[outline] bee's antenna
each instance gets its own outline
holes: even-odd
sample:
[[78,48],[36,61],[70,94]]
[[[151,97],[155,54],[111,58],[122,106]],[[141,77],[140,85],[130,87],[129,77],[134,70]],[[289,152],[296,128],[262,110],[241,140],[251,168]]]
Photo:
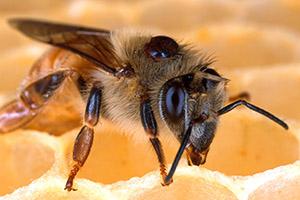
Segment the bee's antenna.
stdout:
[[287,129],[289,128],[287,124],[283,121],[267,111],[252,104],[247,102],[248,101],[242,100],[238,100],[224,107],[218,111],[218,114],[219,116],[224,114],[232,110],[238,106],[243,105],[252,110],[263,115],[281,126],[285,129]]

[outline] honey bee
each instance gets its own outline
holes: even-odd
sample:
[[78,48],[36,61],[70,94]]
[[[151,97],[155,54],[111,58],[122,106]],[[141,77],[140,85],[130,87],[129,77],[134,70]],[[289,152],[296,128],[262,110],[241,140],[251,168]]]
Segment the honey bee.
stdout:
[[[73,181],[76,175],[87,159],[92,146],[94,134],[94,127],[98,124],[100,116],[118,125],[123,129],[134,134],[147,134],[158,158],[163,187],[173,182],[172,178],[182,154],[186,152],[189,165],[200,165],[205,163],[208,152],[216,131],[219,117],[237,107],[242,105],[270,119],[288,130],[288,125],[272,114],[244,100],[237,100],[224,107],[227,98],[226,85],[228,81],[211,67],[212,60],[204,58],[200,53],[194,50],[187,45],[181,44],[170,37],[162,35],[154,35],[124,30],[114,31],[28,19],[11,19],[8,24],[31,38],[54,46],[34,65],[24,82],[17,98],[0,109],[0,132],[5,133],[23,127],[27,124],[44,109],[56,93],[60,90],[67,80],[72,80],[86,103],[82,127],[75,141],[73,152],[74,164],[70,172],[64,189],[69,191],[74,190]],[[167,174],[165,158],[159,135],[164,132],[171,132],[181,144],[170,169]]]

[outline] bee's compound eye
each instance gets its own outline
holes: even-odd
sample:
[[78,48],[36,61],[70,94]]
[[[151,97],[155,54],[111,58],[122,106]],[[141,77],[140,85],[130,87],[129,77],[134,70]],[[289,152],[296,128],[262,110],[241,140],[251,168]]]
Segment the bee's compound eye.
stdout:
[[174,85],[169,87],[166,93],[165,101],[166,111],[168,115],[171,119],[175,120],[179,119],[183,115],[184,105],[185,93],[183,89],[178,85]]
[[146,55],[152,58],[157,61],[161,60],[159,59],[169,58],[174,56],[178,53],[178,49],[179,47],[176,41],[175,42],[172,38],[165,36],[156,36],[151,38],[150,42],[146,44],[144,50]]

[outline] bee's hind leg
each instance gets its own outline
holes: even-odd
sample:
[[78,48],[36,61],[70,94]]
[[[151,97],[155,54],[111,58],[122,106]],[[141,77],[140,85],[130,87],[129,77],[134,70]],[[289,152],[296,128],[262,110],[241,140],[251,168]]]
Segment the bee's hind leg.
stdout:
[[24,105],[23,101],[19,99],[15,99],[4,106],[0,109],[0,133],[3,133],[10,132],[18,128],[22,127],[32,120],[36,115],[37,114]]
[[43,106],[48,102],[51,97],[55,92],[61,85],[67,76],[70,75],[70,70],[62,70],[48,75],[32,83],[23,89],[20,94],[18,98],[10,102],[1,108],[0,109],[0,133],[10,132],[16,129],[24,126],[34,118],[40,111]]
[[102,94],[101,89],[94,87],[93,87],[90,92],[87,102],[84,118],[84,124],[76,138],[75,143],[73,149],[73,159],[75,162],[69,174],[69,176],[64,189],[68,191],[77,190],[73,188],[73,181],[76,175],[80,169],[84,164],[90,152],[90,150],[92,146],[94,134],[94,128],[97,124],[99,120]]

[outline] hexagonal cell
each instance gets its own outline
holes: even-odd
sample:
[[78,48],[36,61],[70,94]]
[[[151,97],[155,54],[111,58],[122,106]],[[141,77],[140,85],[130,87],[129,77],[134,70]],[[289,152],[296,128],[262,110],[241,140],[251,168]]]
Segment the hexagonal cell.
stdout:
[[20,187],[28,184],[42,175],[48,170],[49,170],[55,161],[54,156],[54,150],[39,141],[40,139],[36,133],[29,132],[23,131],[19,131],[12,133],[8,134],[0,135],[0,156],[1,160],[6,162],[2,162],[1,166],[0,175],[1,182],[0,187],[0,195],[9,193]]
[[292,163],[298,159],[299,159],[299,142],[296,136],[291,131],[287,131],[278,125],[264,117],[243,108],[241,108],[221,117],[220,125],[215,138],[211,146],[211,150],[208,155],[207,162],[204,166],[210,169],[219,171],[224,173],[227,175],[249,175],[286,164]]
[[224,186],[219,183],[209,181],[199,177],[182,176],[184,177],[177,177],[176,181],[171,185],[167,187],[162,187],[159,185],[153,188],[149,189],[145,189],[141,195],[137,195],[134,199],[139,200],[151,200],[170,199],[179,200],[202,199],[211,200],[220,199],[233,200],[237,199],[234,193]]
[[223,75],[231,80],[228,85],[229,93],[231,95],[244,91],[248,92],[250,95],[251,102],[256,104],[273,113],[288,119],[295,119],[300,120],[300,106],[297,106],[298,102],[300,98],[300,93],[296,92],[296,88],[300,87],[300,64],[290,64],[292,65],[279,66],[273,66],[267,69],[261,70],[257,68],[245,70],[227,70]]
[[[197,31],[191,34],[190,37],[194,44],[201,48],[202,52],[212,55],[217,60],[214,64],[217,68],[222,70],[247,68],[255,66],[259,67],[261,69],[269,67],[276,64],[283,64],[299,62],[300,58],[299,49],[300,51],[299,41],[298,37],[286,30],[275,30],[271,28],[266,28],[262,29],[260,26],[245,24],[238,24],[230,22],[219,24],[213,24],[206,26],[199,27]],[[277,50],[281,48],[281,52]]]
[[63,189],[66,180],[62,177],[51,174],[52,175],[47,175],[42,178],[38,179],[33,183],[11,194],[7,195],[7,199],[15,199],[30,200],[34,199],[53,200],[77,200],[88,199],[103,200],[107,200],[116,199],[110,191],[106,188],[101,185],[85,180],[81,180],[77,182],[79,182],[80,190],[71,192],[64,191]]
[[[232,20],[237,10],[230,2],[226,2],[218,1],[220,2],[210,1],[201,1],[201,4],[197,1],[191,1],[188,3],[184,1],[170,1],[169,0],[160,2],[150,1],[140,3],[138,9],[137,24],[144,27],[149,27],[162,29],[173,34],[176,32],[181,32],[185,33],[199,27],[203,27],[207,24],[214,23],[218,22],[218,23]],[[175,15],[180,17],[174,17]]]
[[284,175],[286,176],[279,177],[273,180],[269,181],[268,181],[261,186],[256,189],[255,191],[250,194],[249,199],[252,200],[260,200],[269,199],[271,195],[273,200],[282,200],[280,199],[291,200],[300,199],[300,194],[299,190],[300,184],[300,175],[292,177],[288,175]]

